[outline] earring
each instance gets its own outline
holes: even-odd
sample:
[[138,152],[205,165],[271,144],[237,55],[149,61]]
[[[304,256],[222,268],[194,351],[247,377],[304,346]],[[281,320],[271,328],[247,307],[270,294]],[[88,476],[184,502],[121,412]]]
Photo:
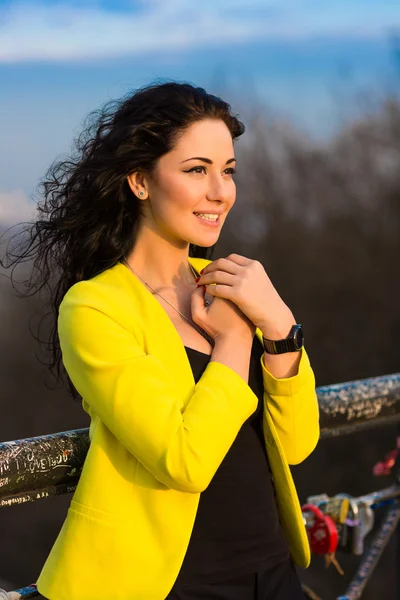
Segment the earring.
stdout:
[[144,195],[144,191],[139,191],[138,193],[139,197],[143,197]]

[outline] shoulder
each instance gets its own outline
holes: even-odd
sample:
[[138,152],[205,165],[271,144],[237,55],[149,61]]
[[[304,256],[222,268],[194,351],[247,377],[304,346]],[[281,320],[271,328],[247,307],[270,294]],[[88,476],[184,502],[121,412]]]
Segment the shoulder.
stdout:
[[117,320],[125,321],[136,313],[135,307],[140,305],[140,300],[135,281],[123,264],[119,263],[90,279],[80,281],[71,286],[63,297],[59,310],[60,317],[72,317],[72,313],[79,313],[89,315],[93,310],[98,311]]
[[112,292],[112,288],[115,287],[115,277],[110,277],[113,267],[104,271],[90,279],[77,282],[71,286],[65,294],[61,303],[60,307],[83,304],[90,304],[99,302],[101,298],[109,296]]
[[[96,309],[110,316],[130,321],[134,314],[136,319],[148,306],[151,301],[149,292],[142,283],[138,281],[122,263],[119,262],[115,265],[107,269],[90,279],[77,282],[68,289],[60,305],[60,315],[71,314],[71,310],[75,310],[83,307],[87,309]],[[190,257],[189,260],[198,272],[213,261],[207,259]]]

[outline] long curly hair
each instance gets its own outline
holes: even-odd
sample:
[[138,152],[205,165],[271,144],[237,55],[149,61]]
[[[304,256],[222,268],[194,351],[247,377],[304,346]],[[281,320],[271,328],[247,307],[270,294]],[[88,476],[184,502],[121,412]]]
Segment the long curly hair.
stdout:
[[[49,295],[51,326],[48,340],[39,340],[47,345],[49,360],[45,362],[58,383],[67,375],[67,389],[76,397],[76,392],[63,366],[57,328],[59,306],[66,292],[76,282],[89,279],[114,265],[133,248],[140,222],[140,201],[132,192],[127,181],[128,175],[138,170],[153,175],[158,160],[172,149],[181,134],[193,123],[207,118],[223,120],[235,141],[244,131],[244,126],[232,112],[229,104],[200,87],[174,81],[148,84],[121,99],[107,102],[101,109],[90,112],[84,121],[83,130],[73,143],[73,150],[67,159],[54,161],[38,185],[37,218],[34,222],[23,223],[17,234],[12,237],[0,264],[6,269],[27,261],[32,261],[32,270],[25,284],[25,292],[16,292],[21,296],[32,295],[45,288]],[[215,246],[205,248],[190,244],[189,256],[211,259]],[[9,244],[17,239],[21,241],[13,251]]]

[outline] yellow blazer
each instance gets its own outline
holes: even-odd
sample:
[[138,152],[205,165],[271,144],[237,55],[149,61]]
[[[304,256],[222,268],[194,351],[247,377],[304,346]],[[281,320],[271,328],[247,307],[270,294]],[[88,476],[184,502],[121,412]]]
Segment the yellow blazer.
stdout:
[[[78,282],[69,289],[60,306],[58,328],[64,364],[72,381],[82,397],[83,409],[91,416],[90,445],[79,481],[64,522],[37,581],[38,591],[49,600],[164,600],[175,582],[188,546],[201,492],[206,489],[245,421],[256,410],[258,399],[246,382],[233,370],[220,362],[210,362],[196,385],[182,340],[168,315],[144,284],[121,262],[89,280]],[[314,449],[319,438],[319,414],[314,375],[306,351],[303,347],[298,373],[291,378],[277,379],[265,368],[262,356],[260,362],[264,384],[263,432],[275,485],[281,522],[295,563],[304,569],[310,563],[310,549],[297,494],[288,465],[301,463]],[[189,261],[198,271],[212,261],[189,257]],[[262,333],[258,328],[256,334],[262,343]]]

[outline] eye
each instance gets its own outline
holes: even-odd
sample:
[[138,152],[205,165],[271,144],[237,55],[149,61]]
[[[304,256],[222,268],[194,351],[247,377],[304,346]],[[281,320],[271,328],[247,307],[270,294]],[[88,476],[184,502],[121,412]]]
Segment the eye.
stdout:
[[189,172],[197,172],[197,173],[199,172],[198,169],[205,169],[205,167],[203,166],[196,166],[198,167],[194,167],[189,170],[183,172],[191,173]]
[[[183,172],[191,173],[189,172],[199,172],[198,169],[205,169],[205,166],[201,165],[201,166],[194,167],[191,169]],[[225,170],[228,171],[230,171],[229,175],[230,174],[232,175],[236,173],[236,169],[234,168],[229,168]]]

